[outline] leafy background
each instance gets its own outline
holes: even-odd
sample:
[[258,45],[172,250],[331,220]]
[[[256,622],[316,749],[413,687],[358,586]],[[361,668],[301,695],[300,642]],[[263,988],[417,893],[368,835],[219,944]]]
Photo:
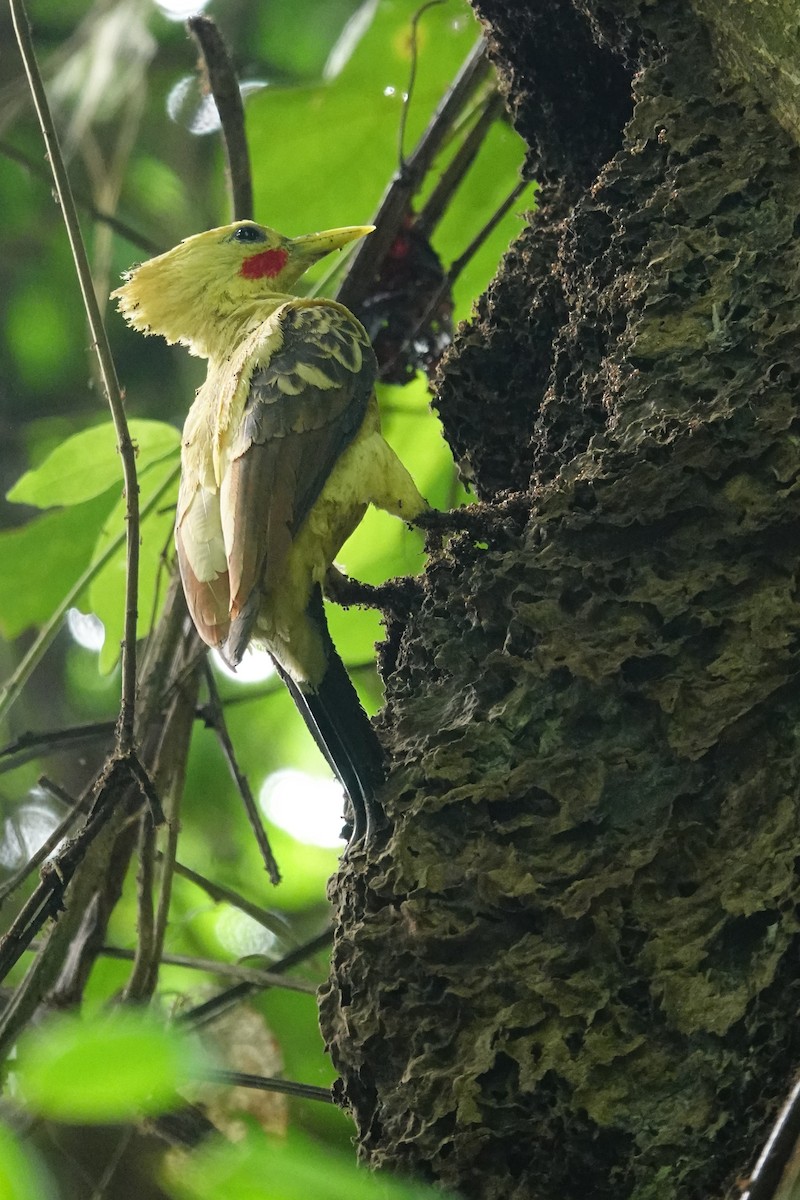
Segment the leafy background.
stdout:
[[[7,676],[77,578],[124,534],[120,465],[95,370],[67,243],[17,58],[0,55],[0,211],[3,215],[0,267],[0,489],[9,499],[0,502],[0,671]],[[99,295],[104,301],[126,267],[198,230],[229,221],[221,146],[194,77],[196,51],[182,22],[189,9],[148,0],[38,0],[31,12],[36,43],[79,202]],[[410,68],[410,27],[417,5],[409,0],[294,0],[292,5],[223,0],[207,6],[228,41],[245,90],[257,218],[291,235],[369,219],[398,164],[398,129]],[[277,890],[269,885],[214,735],[197,723],[183,808],[180,859],[275,912],[275,933],[228,904],[215,904],[187,880],[176,879],[167,943],[168,952],[234,961],[250,954],[267,963],[326,924],[325,885],[341,850],[331,843],[341,802],[298,716],[262,661],[251,662],[252,682],[218,674],[234,745],[255,792],[273,797],[266,823],[284,878]],[[183,350],[133,333],[111,309],[106,320],[137,441],[142,502],[152,508],[142,526],[141,633],[145,635],[163,597],[165,556],[169,558],[179,429],[204,368]],[[118,550],[79,597],[0,732],[4,745],[23,732],[115,719],[119,692],[117,656],[122,625],[123,562]],[[36,781],[43,770],[77,796],[103,756],[101,748],[27,763],[1,778],[0,883],[21,864],[62,815]],[[431,503],[443,509],[465,499],[421,376],[409,386],[380,391],[385,432]],[[510,191],[523,160],[523,146],[506,122],[498,120],[433,239],[445,265],[458,257]],[[447,0],[423,13],[418,25],[419,65],[405,132],[410,150],[480,32],[472,14],[461,0]],[[315,997],[273,989],[254,1004],[276,1044],[287,1077],[327,1087],[334,1078],[317,1030]],[[387,516],[371,512],[340,555],[345,571],[370,583],[422,569],[421,539]],[[374,612],[331,610],[332,634],[371,712],[380,704],[380,684],[373,665],[380,624]],[[455,290],[456,318],[465,318],[493,274],[531,196],[525,194],[460,276]],[[346,1149],[351,1131],[346,1118],[331,1106],[291,1100],[290,1125],[328,1147]],[[105,957],[92,974],[85,1005],[97,1012],[127,979],[129,963]],[[165,1006],[191,1003],[213,979],[167,965],[160,976]],[[135,945],[135,895],[131,880],[109,931],[116,947]],[[26,1158],[16,1196],[46,1195]],[[115,215],[136,231],[125,237],[92,215],[92,208]],[[198,1170],[179,1195],[209,1196]],[[325,975],[324,955],[308,966],[305,977],[317,984]],[[14,44],[6,10],[0,17],[2,45]],[[0,1144],[0,1174],[16,1153]],[[230,1196],[249,1194],[230,1183]]]

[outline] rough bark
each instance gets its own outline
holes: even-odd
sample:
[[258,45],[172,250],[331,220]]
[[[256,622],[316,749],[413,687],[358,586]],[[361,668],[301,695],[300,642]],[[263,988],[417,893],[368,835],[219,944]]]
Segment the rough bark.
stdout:
[[738,0],[694,0],[694,10],[710,29],[714,54],[726,73],[733,79],[745,82],[762,100],[795,141],[800,143],[800,72],[796,69],[800,52],[800,11],[795,0],[748,0],[747,4]]
[[[367,1160],[428,1175],[476,1200],[697,1200],[719,1195],[747,1168],[798,1063],[796,854],[800,792],[797,567],[800,521],[797,398],[800,393],[800,158],[796,144],[758,93],[731,76],[689,0],[531,5],[484,0],[481,8],[515,116],[546,182],[541,206],[443,368],[437,401],[451,445],[485,504],[470,536],[461,535],[428,571],[389,686],[385,727],[398,763],[385,795],[392,826],[385,848],[366,862],[355,858],[334,886],[339,922],[331,980],[322,999],[322,1023]],[[522,494],[512,506],[498,504],[509,489]]]

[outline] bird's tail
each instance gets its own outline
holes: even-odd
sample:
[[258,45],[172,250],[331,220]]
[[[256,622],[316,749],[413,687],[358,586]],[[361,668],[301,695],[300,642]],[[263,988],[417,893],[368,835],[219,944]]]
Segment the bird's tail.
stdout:
[[353,809],[353,830],[350,846],[367,837],[383,823],[383,813],[376,799],[376,792],[386,777],[386,763],[383,750],[343,663],[334,646],[329,632],[320,587],[315,587],[308,609],[309,616],[321,632],[326,653],[327,666],[323,678],[314,690],[305,690],[276,662],[277,668],[318,747],[344,788]]

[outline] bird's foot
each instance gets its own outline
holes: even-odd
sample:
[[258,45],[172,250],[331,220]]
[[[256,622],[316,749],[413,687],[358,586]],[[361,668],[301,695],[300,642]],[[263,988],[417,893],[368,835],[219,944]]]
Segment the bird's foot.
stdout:
[[346,575],[336,567],[330,566],[326,574],[324,584],[324,591],[326,598],[345,608],[353,605],[367,607],[381,607],[381,595],[383,588],[365,583]]
[[430,555],[441,549],[446,537],[463,534],[478,542],[492,543],[511,531],[512,526],[518,532],[519,526],[527,520],[530,510],[530,498],[522,494],[511,494],[491,504],[480,502],[445,511],[428,508],[410,522],[424,533],[426,553]]
[[390,580],[379,586],[366,584],[346,576],[335,568],[330,568],[325,579],[325,597],[344,607],[352,605],[374,608],[402,620],[407,620],[410,613],[418,602],[419,592],[419,583],[412,577],[402,577]]

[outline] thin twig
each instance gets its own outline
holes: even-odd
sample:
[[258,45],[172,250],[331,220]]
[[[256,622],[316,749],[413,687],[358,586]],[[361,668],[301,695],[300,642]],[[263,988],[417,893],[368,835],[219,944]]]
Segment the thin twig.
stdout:
[[[88,810],[91,800],[91,793],[87,792],[78,801],[70,800],[70,810],[49,836],[35,852],[0,888],[0,907],[37,867],[48,858],[68,832],[78,817]],[[39,785],[61,798],[61,788],[56,792],[56,785],[42,776],[39,781]]]
[[460,256],[454,261],[439,285],[431,295],[425,310],[409,334],[400,345],[395,353],[382,367],[383,374],[390,372],[407,347],[412,343],[418,331],[426,326],[446,295],[451,292],[454,284],[464,269],[528,185],[528,181],[520,180],[514,187]]
[[155,929],[155,915],[153,899],[153,891],[155,872],[156,842],[155,828],[148,812],[144,810],[140,816],[139,847],[139,865],[137,875],[137,937],[134,967],[123,993],[126,1002],[141,1003],[149,1000],[153,990],[153,984],[158,972],[153,968],[159,959],[154,945]]
[[160,801],[154,786],[137,755],[131,752],[126,760],[132,776],[139,786],[143,796],[149,805],[150,815],[154,826],[163,825],[165,819]]
[[520,180],[469,244],[463,253],[452,264],[447,274],[447,283],[451,288],[469,262],[517,200],[528,185],[528,181]]
[[[257,985],[246,982],[242,982],[179,1016],[179,1020],[183,1023],[196,1027],[210,1022],[254,992],[262,989]],[[330,926],[302,945],[289,952],[281,959],[272,965],[271,971],[276,974],[282,974],[322,949],[329,949],[333,936],[333,930]]]
[[75,1180],[71,1181],[73,1188],[81,1188],[81,1195],[89,1196],[91,1190],[95,1184],[95,1179],[88,1168],[87,1164],[79,1159],[74,1151],[76,1143],[67,1135],[67,1129],[63,1129],[54,1122],[48,1125],[48,1141],[62,1159],[64,1165],[68,1165]]
[[193,883],[206,893],[216,903],[225,902],[243,912],[271,933],[278,937],[286,937],[286,927],[277,916],[249,901],[234,890],[210,880],[176,860],[175,873]]
[[418,62],[418,25],[423,15],[430,9],[441,5],[445,0],[427,0],[413,15],[411,19],[410,54],[410,67],[408,81],[402,107],[398,130],[398,170],[402,174],[405,164],[404,145],[408,114],[411,104],[415,87]]
[[89,847],[107,823],[131,779],[127,761],[113,758],[95,780],[91,789],[91,802],[93,806],[85,824],[78,834],[65,845],[53,861],[44,864],[39,883],[0,942],[0,982],[2,981],[49,918],[56,917],[61,910],[63,894],[83,859]]
[[73,812],[79,810],[81,804],[85,802],[85,797],[77,800],[60,785],[45,775],[39,776],[38,785],[44,790],[60,804]]
[[332,1090],[317,1086],[298,1082],[222,1069],[211,1069],[203,1072],[203,1081],[236,1087],[242,1087],[284,1094],[298,1098],[333,1103]]
[[228,50],[213,19],[205,16],[193,16],[187,22],[187,27],[200,48],[208,84],[219,114],[226,160],[227,177],[232,200],[233,220],[251,220],[253,216],[253,194],[249,152],[245,133],[244,112],[240,88]]
[[[49,917],[57,918],[48,932],[46,945],[30,966],[0,1015],[0,1059],[5,1055],[46,998],[76,1004],[93,961],[104,940],[109,913],[116,903],[135,842],[135,819],[144,799],[124,761],[112,758],[91,784],[92,809],[84,827],[59,850],[54,860],[43,868],[42,880],[7,941],[0,943],[3,965],[18,958]],[[185,696],[181,709],[187,733],[187,745],[171,748],[172,774],[183,769],[178,760],[185,761],[196,702],[197,669],[192,676],[186,674],[197,661],[199,638],[188,626],[188,613],[177,581],[167,596],[163,616],[142,658],[142,677],[138,717],[143,737],[143,751],[150,765],[167,736],[171,717],[164,718],[165,704],[173,700],[177,712],[180,698]]]
[[[119,218],[96,207],[91,198],[82,191],[73,189],[73,194],[76,204],[95,220],[106,225],[123,238],[149,256],[157,255],[164,249]],[[49,183],[52,178],[51,171],[7,141],[0,139],[0,155],[18,164],[37,178]]]
[[116,1173],[125,1154],[128,1150],[133,1139],[136,1129],[134,1124],[120,1131],[116,1145],[109,1155],[108,1159],[103,1172],[88,1200],[104,1200],[108,1188],[113,1178]]
[[[4,718],[16,702],[30,676],[59,632],[64,615],[91,582],[114,556],[126,539],[127,533],[123,530],[97,559],[91,562],[63,598],[52,615],[39,630],[38,634],[26,653],[0,691],[0,721]],[[141,517],[148,515],[173,483],[179,472],[178,466],[166,478],[154,494],[141,509]]]
[[153,859],[158,858],[161,868],[158,898],[152,918],[146,946],[137,945],[134,969],[125,991],[126,997],[141,1002],[152,999],[158,985],[171,900],[180,823],[180,803],[185,783],[187,755],[194,725],[194,704],[197,696],[203,659],[192,656],[194,663],[192,670],[171,699],[165,723],[165,733],[159,744],[153,764],[153,773],[165,798],[167,821],[167,836],[164,851],[156,856],[154,839],[151,844]]
[[354,254],[349,272],[338,293],[338,301],[353,309],[357,309],[384,260],[407,213],[413,196],[449,132],[458,113],[490,69],[483,41],[479,40],[472,49],[451,87],[434,114],[419,143],[390,184],[373,219],[375,233],[361,243]]
[[503,99],[494,89],[487,97],[477,120],[445,169],[414,222],[415,231],[429,238],[441,219],[458,187],[464,178],[481,148],[489,130],[503,109]]
[[122,686],[117,738],[118,753],[125,758],[133,750],[136,691],[136,644],[139,548],[139,507],[135,452],[128,428],[121,391],[93,285],[91,271],[82,238],[74,200],[33,46],[29,22],[23,0],[9,0],[13,24],[50,163],[57,195],[65,223],[103,385],[115,428],[122,465],[126,503],[127,540],[125,620],[122,653]]
[[242,800],[249,822],[259,848],[266,871],[273,885],[277,885],[280,881],[281,877],[248,780],[244,772],[240,769],[226,723],[222,703],[210,663],[205,663],[205,679],[209,700],[208,705],[200,710],[200,714],[214,730]]
[[174,544],[174,529],[170,529],[163,542],[159,557],[159,563],[156,577],[150,616],[148,624],[148,638],[154,629],[156,624],[156,618],[159,611],[162,585],[169,582],[172,568],[169,557],[171,548]]
[[163,949],[169,917],[178,841],[180,830],[179,810],[180,794],[173,794],[170,798],[170,809],[166,826],[167,830],[166,845],[160,857],[162,866],[160,887],[156,909],[154,933],[154,953],[157,957],[156,965],[153,974],[153,991],[157,983],[158,964],[164,961],[164,953]]
[[[160,959],[161,964],[212,974],[251,984],[258,988],[274,987],[311,995],[316,995],[317,985],[307,981],[289,978],[279,975],[272,971],[261,969],[243,964],[222,962],[218,960],[163,953]],[[103,956],[126,961],[134,961],[135,951],[117,947],[105,946],[99,951]],[[34,944],[29,949],[36,950],[38,945]]]
[[14,770],[38,757],[55,753],[64,748],[74,749],[83,744],[105,739],[114,732],[114,722],[94,722],[86,725],[48,731],[27,731],[0,750],[0,774]]

